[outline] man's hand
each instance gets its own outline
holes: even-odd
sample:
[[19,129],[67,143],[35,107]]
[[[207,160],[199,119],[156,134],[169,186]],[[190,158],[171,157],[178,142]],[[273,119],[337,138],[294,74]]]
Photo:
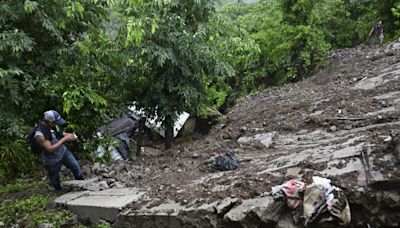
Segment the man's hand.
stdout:
[[63,136],[64,141],[68,142],[73,141],[75,141],[76,137],[75,138],[74,134],[68,133],[69,134],[65,134],[64,138]]
[[74,133],[64,133],[66,132],[63,133],[64,137],[67,136],[71,136],[75,139],[71,141],[73,141],[77,139],[79,137]]

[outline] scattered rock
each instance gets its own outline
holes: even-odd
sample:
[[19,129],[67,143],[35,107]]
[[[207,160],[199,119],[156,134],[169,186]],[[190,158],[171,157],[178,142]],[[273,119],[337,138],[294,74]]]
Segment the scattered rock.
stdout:
[[40,224],[39,223],[38,228],[53,228],[54,226],[50,223],[42,223],[44,224]]
[[200,157],[198,153],[193,153],[192,156],[193,159],[196,159]]
[[57,205],[54,201],[49,201],[47,204],[47,208],[50,209],[54,209],[58,206]]
[[92,169],[94,173],[99,174],[100,170],[100,164],[101,163],[97,162],[93,164]]
[[60,228],[71,228],[76,227],[76,226],[78,223],[78,217],[79,216],[75,215],[73,217],[67,220],[61,222],[60,224]]
[[288,168],[286,172],[286,177],[291,178],[297,178],[301,177],[300,172],[301,172],[301,168],[299,167],[295,167],[293,168]]

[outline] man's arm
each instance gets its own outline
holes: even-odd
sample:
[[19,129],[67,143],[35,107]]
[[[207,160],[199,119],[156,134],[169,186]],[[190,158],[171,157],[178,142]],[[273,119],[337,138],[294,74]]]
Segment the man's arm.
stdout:
[[44,136],[37,136],[36,139],[39,143],[45,150],[49,152],[53,152],[57,150],[63,143],[70,141],[74,141],[74,139],[75,139],[73,135],[67,135],[62,138],[56,143],[55,144],[51,144],[50,140],[46,140]]

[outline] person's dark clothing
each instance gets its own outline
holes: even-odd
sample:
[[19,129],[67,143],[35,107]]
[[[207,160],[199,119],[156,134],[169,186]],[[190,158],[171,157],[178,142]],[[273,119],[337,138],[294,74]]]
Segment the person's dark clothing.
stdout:
[[381,36],[381,35],[383,31],[383,26],[379,24],[376,24],[373,29],[373,31],[371,35],[372,36],[377,37]]
[[[60,183],[60,179],[59,175],[62,165],[64,165],[72,171],[75,179],[80,180],[84,180],[83,174],[77,161],[71,152],[62,144],[56,151],[50,152],[43,150],[41,159],[44,166],[47,172],[49,179],[51,185],[58,191],[62,190]],[[51,131],[51,144],[55,144],[60,140],[56,136],[55,131],[46,128],[35,131],[35,139],[39,136],[43,136],[48,133],[47,130]]]

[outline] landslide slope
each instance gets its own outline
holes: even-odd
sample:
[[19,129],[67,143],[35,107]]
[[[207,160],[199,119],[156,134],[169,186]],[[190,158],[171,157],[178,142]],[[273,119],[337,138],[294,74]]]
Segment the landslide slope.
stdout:
[[[272,187],[294,178],[310,183],[313,176],[321,176],[331,179],[333,184],[342,188],[349,199],[353,220],[353,226],[365,227],[369,225],[395,227],[400,225],[399,160],[398,132],[400,125],[400,43],[394,43],[374,49],[363,46],[336,51],[330,55],[328,66],[314,73],[313,76],[301,82],[270,89],[245,97],[225,115],[223,120],[213,127],[208,135],[191,143],[180,143],[174,150],[166,151],[146,147],[142,157],[132,161],[106,165],[84,167],[88,172],[101,177],[109,187],[118,186],[136,187],[146,191],[145,197],[126,208],[127,213],[137,214],[155,207],[173,202],[185,207],[195,207],[229,198],[235,198],[235,209],[243,201],[269,195]],[[241,163],[237,169],[230,171],[215,171],[211,165],[217,156],[225,153],[230,149],[234,150]],[[217,218],[232,219],[223,217],[232,208],[228,208]],[[253,219],[259,214],[253,213],[249,217]],[[129,224],[128,219],[119,224]],[[279,216],[273,221],[279,224]],[[248,222],[240,221],[241,227]],[[260,224],[261,216],[255,223]]]

